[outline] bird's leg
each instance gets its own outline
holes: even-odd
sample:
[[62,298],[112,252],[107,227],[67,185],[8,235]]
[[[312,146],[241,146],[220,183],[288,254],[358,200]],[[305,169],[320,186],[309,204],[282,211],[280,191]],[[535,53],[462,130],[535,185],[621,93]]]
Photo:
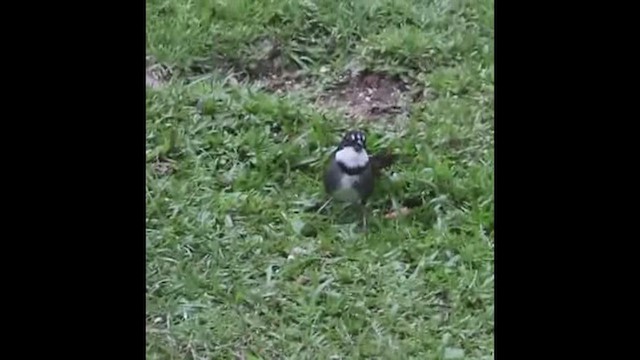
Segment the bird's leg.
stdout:
[[319,209],[317,212],[317,213],[321,213],[324,208],[329,204],[330,204],[333,199],[333,198],[330,197]]
[[366,203],[367,202],[364,201],[360,202],[361,214],[362,214],[363,226],[364,231],[367,232],[367,212]]

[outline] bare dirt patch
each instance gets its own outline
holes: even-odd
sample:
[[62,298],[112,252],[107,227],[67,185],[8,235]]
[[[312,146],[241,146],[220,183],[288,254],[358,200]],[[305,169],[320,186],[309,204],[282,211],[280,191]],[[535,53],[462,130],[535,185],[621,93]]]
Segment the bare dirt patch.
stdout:
[[186,72],[198,76],[214,72],[227,74],[226,79],[233,83],[250,82],[268,91],[278,94],[293,92],[304,93],[314,100],[316,105],[323,108],[332,108],[344,113],[346,117],[357,122],[361,120],[372,121],[384,119],[394,124],[409,114],[409,106],[412,102],[421,101],[425,91],[412,91],[408,83],[399,77],[380,72],[357,68],[340,77],[335,84],[326,90],[314,83],[315,77],[309,75],[299,67],[297,63],[289,58],[278,41],[270,38],[263,38],[251,45],[244,55],[238,54],[231,56],[216,54],[211,57],[194,61]]
[[272,73],[260,81],[264,83],[264,88],[269,91],[279,94],[294,91],[298,91],[307,88],[310,84],[310,79],[305,77],[300,71],[292,71],[284,71],[280,73]]
[[408,84],[400,79],[383,73],[368,71],[364,71],[357,74],[348,76],[327,93],[318,98],[318,104],[322,106],[342,109],[349,118],[356,119],[375,120],[384,117],[407,113],[410,101]]

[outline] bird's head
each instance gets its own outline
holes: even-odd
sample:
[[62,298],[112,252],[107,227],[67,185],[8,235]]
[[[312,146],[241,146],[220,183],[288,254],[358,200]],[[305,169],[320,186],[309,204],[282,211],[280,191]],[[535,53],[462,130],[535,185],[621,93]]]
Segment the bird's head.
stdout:
[[359,152],[366,149],[366,136],[363,131],[357,130],[353,130],[346,132],[340,143],[339,148],[340,149],[347,147],[352,147],[355,151]]
[[357,168],[366,166],[369,161],[369,157],[366,150],[366,137],[363,131],[357,130],[351,130],[344,135],[340,143],[336,152],[336,160],[340,163],[349,168]]

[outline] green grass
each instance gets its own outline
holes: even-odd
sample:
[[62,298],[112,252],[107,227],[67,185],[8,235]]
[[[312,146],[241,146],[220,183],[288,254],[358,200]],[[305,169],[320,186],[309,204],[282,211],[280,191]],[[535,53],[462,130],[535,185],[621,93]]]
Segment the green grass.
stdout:
[[[493,359],[494,320],[493,279],[493,4],[490,0],[446,1],[390,0],[260,0],[147,0],[147,53],[172,68],[175,76],[165,87],[147,90],[147,241],[147,357],[153,359]],[[390,147],[402,158],[383,175],[369,204],[369,228],[366,234],[336,205],[321,214],[306,209],[324,199],[320,179],[326,159],[344,129],[357,126],[366,129],[371,152]],[[312,104],[346,70],[356,67],[403,77],[420,96],[410,104],[405,119],[372,120],[352,125],[339,111]],[[299,69],[308,83],[295,91],[273,93],[265,89],[258,75],[230,79],[228,69],[255,70],[270,49],[276,43],[284,66]],[[383,216],[408,198],[416,205],[407,216],[392,219]]]

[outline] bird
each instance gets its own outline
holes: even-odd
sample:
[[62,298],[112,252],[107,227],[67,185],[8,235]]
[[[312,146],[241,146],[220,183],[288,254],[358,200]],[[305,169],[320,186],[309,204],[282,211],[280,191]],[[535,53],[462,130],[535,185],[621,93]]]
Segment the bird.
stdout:
[[366,137],[365,133],[360,130],[349,130],[344,135],[336,148],[332,153],[325,171],[323,180],[325,192],[331,197],[321,208],[320,211],[333,199],[341,202],[348,203],[360,206],[363,212],[363,222],[366,229],[366,217],[364,213],[366,202],[373,192],[375,184],[374,169],[372,166],[372,159],[367,152]]

